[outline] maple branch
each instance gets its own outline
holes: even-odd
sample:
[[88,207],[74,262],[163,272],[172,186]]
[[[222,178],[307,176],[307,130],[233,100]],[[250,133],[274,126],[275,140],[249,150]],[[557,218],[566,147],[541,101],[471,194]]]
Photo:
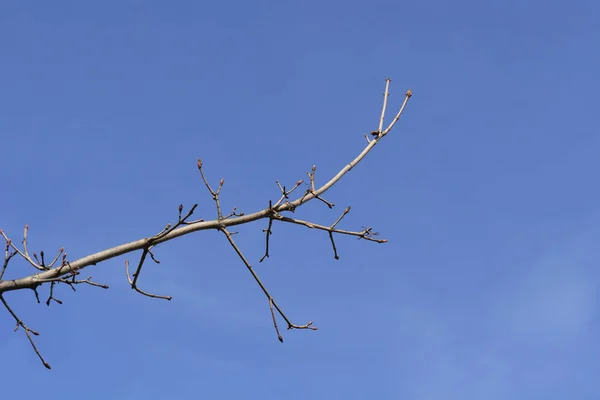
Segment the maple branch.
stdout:
[[[275,220],[298,225],[327,232],[331,241],[334,253],[334,258],[339,259],[338,253],[334,240],[334,234],[348,235],[378,243],[385,243],[386,240],[377,238],[378,234],[369,227],[359,231],[348,231],[336,227],[350,210],[349,206],[332,225],[328,226],[281,215],[286,212],[294,212],[297,208],[316,198],[332,209],[335,205],[321,197],[346,174],[359,163],[393,128],[402,114],[409,99],[412,95],[412,90],[407,91],[401,107],[388,127],[382,132],[389,93],[390,79],[387,78],[382,109],[378,130],[371,133],[372,139],[367,136],[367,143],[362,151],[325,183],[319,187],[315,183],[316,168],[314,164],[308,175],[309,181],[307,190],[294,200],[290,200],[290,195],[304,182],[300,179],[290,191],[276,181],[281,193],[279,200],[274,204],[270,202],[267,208],[248,214],[238,213],[235,207],[229,215],[223,216],[219,196],[225,181],[221,178],[217,191],[213,190],[204,174],[202,161],[198,158],[197,165],[203,181],[215,202],[217,213],[216,220],[202,220],[188,221],[198,204],[194,204],[186,215],[182,217],[183,205],[179,206],[178,220],[176,224],[168,224],[158,234],[120,245],[82,257],[74,261],[69,261],[62,247],[51,263],[47,264],[44,252],[40,251],[40,258],[35,252],[30,257],[27,238],[29,226],[25,225],[21,251],[1,229],[0,234],[6,242],[4,262],[0,271],[0,300],[17,323],[17,328],[23,328],[35,352],[46,367],[50,368],[47,362],[43,359],[30,336],[39,334],[27,327],[17,316],[3,297],[4,293],[17,290],[32,289],[39,303],[37,288],[48,282],[51,290],[46,304],[62,302],[54,297],[54,290],[57,284],[68,284],[74,291],[77,284],[86,284],[107,289],[108,286],[92,282],[90,277],[84,280],[76,279],[82,269],[125,254],[140,250],[142,251],[137,267],[132,276],[129,272],[129,260],[125,262],[127,279],[132,288],[141,294],[150,297],[170,300],[171,296],[160,296],[141,290],[137,285],[144,263],[149,256],[155,263],[159,263],[152,251],[157,245],[197,231],[208,230],[218,230],[223,233],[268,299],[275,329],[279,340],[283,342],[275,316],[275,309],[288,325],[288,329],[307,329],[316,330],[311,321],[304,325],[293,324],[285,314],[263,284],[249,262],[235,242],[228,228],[264,219],[269,220],[265,235],[265,253],[260,262],[269,257],[269,238],[272,233],[272,225]],[[16,279],[3,279],[9,263],[18,254],[38,272]],[[54,266],[62,256],[62,261],[58,266]]]

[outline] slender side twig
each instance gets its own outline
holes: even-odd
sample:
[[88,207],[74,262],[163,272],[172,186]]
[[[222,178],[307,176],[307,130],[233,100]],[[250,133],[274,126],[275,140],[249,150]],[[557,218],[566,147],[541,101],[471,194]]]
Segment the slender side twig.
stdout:
[[[313,326],[311,321],[304,325],[297,325],[292,323],[275,301],[254,270],[249,262],[236,244],[231,234],[225,227],[221,227],[220,229],[224,234],[229,242],[251,274],[269,301],[269,304],[273,306],[288,325],[288,329],[304,329],[317,330],[317,328]],[[282,343],[283,340],[276,327],[278,338]]]
[[[272,229],[273,218],[271,217],[270,216],[268,226],[266,230],[262,230],[265,232],[266,240],[266,244],[265,253],[262,258],[258,261],[262,263],[264,259],[269,257],[269,239],[272,232],[271,227]],[[269,209],[273,210],[272,209],[272,203],[273,202],[269,201]],[[285,193],[285,189],[282,189],[284,193]]]
[[378,128],[378,132],[382,132],[384,121],[387,105],[387,101],[389,94],[389,87],[391,80],[390,78],[386,78],[386,84],[382,109],[379,126]]
[[303,183],[303,180],[298,180],[300,181],[297,181],[294,187],[288,191],[286,190],[285,186],[282,187],[278,180],[276,182],[282,194],[281,198],[279,199],[275,205],[275,207],[279,206],[282,202],[285,199],[289,199],[289,195],[293,192]]
[[11,259],[17,254],[19,254],[15,251],[10,252],[10,244],[11,242],[9,238],[6,242],[4,260],[2,268],[0,271],[0,281],[1,281]]
[[244,216],[244,213],[242,212],[238,213],[237,211],[237,207],[234,206],[234,207],[231,213],[226,216],[225,216],[221,219],[224,220],[228,219],[232,217],[240,217]]
[[338,223],[343,219],[345,215],[349,213],[350,209],[349,205],[340,216],[330,227],[331,230],[328,232],[334,253],[334,258],[339,261],[339,257],[335,243],[333,234],[333,230]]
[[[47,279],[41,280],[40,283],[50,283],[49,296],[46,301],[47,307],[53,301],[59,304],[63,304],[63,302],[55,297],[54,296],[54,289],[57,284],[62,283],[67,285],[74,291],[76,291],[75,285],[86,284],[91,286],[98,287],[104,289],[109,289],[108,285],[98,283],[91,280],[92,278],[91,276],[83,280],[79,280],[75,278],[81,273],[78,271],[73,271],[70,276]],[[36,298],[38,298],[36,288],[32,288],[36,293]],[[38,301],[39,304],[39,298]]]
[[[167,300],[171,300],[172,296],[159,295],[147,292],[139,288],[137,284],[142,269],[148,254],[156,264],[160,264],[160,262],[155,256],[152,251],[152,249],[158,241],[181,226],[188,224],[187,220],[194,212],[198,205],[199,204],[194,204],[190,209],[186,215],[182,217],[183,206],[181,203],[178,208],[178,221],[173,227],[171,224],[167,224],[163,230],[154,236],[146,239],[140,259],[132,278],[129,273],[129,261],[126,260],[125,265],[126,275],[131,288],[137,292],[147,297]],[[203,219],[193,222],[196,223],[203,222]]]
[[25,324],[23,322],[16,314],[11,308],[2,295],[0,295],[0,302],[2,302],[5,307],[15,320],[16,322],[15,332],[21,327],[24,331],[33,349],[40,360],[47,369],[52,369],[48,362],[45,361],[34,342],[31,334],[36,336],[40,336],[38,332],[30,328]]
[[35,268],[43,272],[44,268],[34,261],[30,256],[27,249],[27,239],[28,225],[26,225],[24,229],[24,237],[22,241],[23,247],[24,245],[24,250],[22,251],[16,246],[14,244],[5,234],[1,229],[0,231],[0,235],[2,235],[7,243],[23,258],[31,264]]
[[203,164],[200,158],[197,161],[197,165],[203,180],[207,188],[211,194],[216,204],[217,211],[218,217],[218,221],[223,219],[219,197],[219,195],[224,183],[224,178],[221,179],[217,191],[215,191],[212,189],[205,176],[202,168]]
[[133,280],[129,273],[129,260],[126,260],[125,263],[126,275],[129,283],[132,289],[141,294],[148,297],[162,299],[171,301],[172,297],[170,296],[159,295],[147,292],[141,289],[137,285],[137,280],[140,274],[143,264],[148,253],[148,251],[144,250],[141,257],[136,271],[133,275]]
[[308,228],[321,230],[329,232],[358,237],[359,239],[363,239],[374,242],[379,243],[385,243],[388,241],[385,239],[377,239],[372,236],[376,236],[379,234],[376,232],[372,232],[372,228],[367,228],[362,231],[351,231],[332,228],[331,226],[326,226],[314,223],[307,221],[286,217],[280,215],[276,215],[275,218],[280,221],[285,222],[301,225],[308,227]]
[[272,298],[269,298],[269,306],[273,322],[276,333],[278,337],[278,340],[283,343],[283,339],[282,335],[281,335],[278,327],[276,317],[273,308],[273,302]]
[[64,251],[64,249],[65,248],[61,247],[58,252],[56,256],[53,260],[48,266],[48,268],[52,268],[53,266],[59,258]]
[[412,97],[412,90],[409,89],[405,94],[405,98],[401,107],[397,114],[393,120],[387,128],[381,134],[382,137],[389,133],[393,127],[400,118],[410,97]]
[[25,224],[24,230],[22,244],[24,252],[24,254],[28,257],[29,255],[27,245],[28,223],[26,226]]
[[331,209],[336,205],[332,203],[331,203],[319,196],[315,187],[315,179],[316,167],[317,166],[313,165],[311,171],[306,174],[309,176],[310,183],[309,184],[310,188],[307,190],[302,198],[303,199],[310,194],[315,198],[319,200],[324,203]]
[[50,286],[49,295],[46,301],[46,305],[50,307],[51,301],[54,301],[59,304],[62,305],[63,303],[62,301],[54,297],[54,288],[57,282],[53,281],[54,282],[50,282]]

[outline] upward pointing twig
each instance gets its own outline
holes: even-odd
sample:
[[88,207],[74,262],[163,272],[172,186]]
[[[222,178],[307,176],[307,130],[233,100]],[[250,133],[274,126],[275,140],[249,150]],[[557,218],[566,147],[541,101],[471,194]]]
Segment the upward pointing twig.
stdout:
[[386,78],[386,84],[382,109],[378,131],[379,133],[382,132],[384,121],[387,105],[387,101],[389,94],[389,87],[391,80],[390,78]]

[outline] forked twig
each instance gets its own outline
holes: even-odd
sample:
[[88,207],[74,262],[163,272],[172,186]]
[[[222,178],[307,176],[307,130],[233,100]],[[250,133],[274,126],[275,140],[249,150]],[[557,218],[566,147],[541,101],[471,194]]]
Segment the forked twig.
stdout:
[[192,216],[198,204],[194,204],[190,209],[186,215],[182,217],[183,204],[180,204],[178,208],[178,221],[175,225],[167,224],[165,228],[157,234],[149,238],[145,239],[145,244],[136,269],[132,278],[129,272],[129,261],[126,260],[125,265],[126,275],[131,288],[137,292],[147,297],[167,300],[171,300],[172,296],[159,295],[147,292],[139,288],[137,283],[147,256],[150,255],[151,259],[157,264],[161,263],[155,256],[152,249],[159,241],[172,232],[176,230],[181,226],[186,225],[197,224],[205,221],[201,219],[193,222],[187,222],[187,219]]
[[214,191],[211,187],[206,178],[203,171],[203,164],[200,158],[197,161],[197,165],[202,178],[207,188],[212,196],[214,201],[215,201],[217,210],[218,220],[222,220],[223,219],[220,202],[219,195],[224,184],[224,178],[221,179],[217,191]]
[[141,294],[148,297],[162,299],[171,301],[172,297],[170,296],[159,295],[147,292],[141,289],[137,285],[137,281],[141,271],[143,264],[148,253],[148,251],[144,250],[141,257],[139,262],[136,271],[133,275],[133,280],[129,273],[129,260],[126,260],[125,263],[126,275],[129,283],[132,289]]
[[335,243],[333,233],[333,229],[334,231],[335,227],[344,217],[350,210],[350,206],[348,206],[340,216],[330,227],[331,230],[328,232],[334,253],[334,258],[339,261],[339,257]]
[[405,98],[402,105],[400,109],[393,120],[387,128],[382,132],[380,136],[382,137],[389,133],[393,127],[400,118],[410,97],[412,97],[412,90],[409,89],[405,94]]

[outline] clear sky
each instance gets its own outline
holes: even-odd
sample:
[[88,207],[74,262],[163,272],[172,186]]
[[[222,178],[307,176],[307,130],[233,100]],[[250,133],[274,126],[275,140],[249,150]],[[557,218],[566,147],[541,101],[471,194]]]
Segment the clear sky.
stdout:
[[[390,243],[382,245],[338,237],[339,261],[334,260],[326,233],[275,224],[270,259],[262,263],[265,221],[243,227],[235,238],[289,316],[298,324],[312,319],[320,331],[285,331],[283,345],[276,338],[265,298],[222,235],[203,231],[156,248],[161,265],[149,264],[140,282],[144,289],[174,296],[171,303],[142,297],[128,288],[124,271],[125,256],[84,271],[111,289],[61,287],[57,295],[64,305],[37,305],[31,292],[8,293],[6,297],[25,322],[41,333],[36,342],[54,369],[44,369],[6,311],[0,310],[0,377],[3,398],[120,399],[220,398],[469,399],[599,399],[600,338],[600,138],[597,109],[600,86],[600,4],[592,1],[180,1],[4,1],[0,2],[0,226],[18,243],[24,224],[30,224],[30,249],[50,253],[64,245],[71,260],[118,244],[154,234],[177,217],[177,205],[199,203],[198,217],[214,218],[214,206],[199,177],[195,161],[200,156],[214,185],[224,176],[223,206],[245,212],[257,211],[277,196],[276,178],[288,186],[305,177],[313,163],[317,165],[317,183],[325,182],[364,147],[364,134],[377,127],[386,76],[392,78],[390,108],[396,111],[409,87],[415,92],[399,125],[326,198],[338,205],[334,211],[314,202],[299,210],[297,217],[329,225],[348,204],[353,207],[341,228],[375,227]],[[6,277],[22,277],[33,272],[24,262],[12,262]]]

